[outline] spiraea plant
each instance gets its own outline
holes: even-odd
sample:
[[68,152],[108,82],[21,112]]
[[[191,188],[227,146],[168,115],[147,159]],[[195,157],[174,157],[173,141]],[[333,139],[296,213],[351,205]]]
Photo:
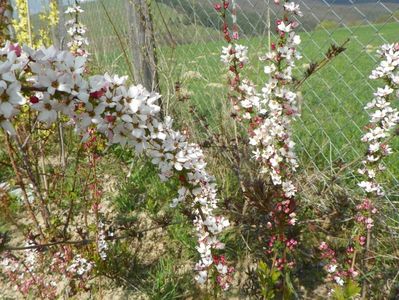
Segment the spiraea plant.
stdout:
[[[174,178],[178,183],[178,197],[171,202],[172,207],[182,206],[190,212],[198,244],[197,249],[200,259],[194,268],[197,272],[196,279],[200,284],[210,283],[214,290],[216,285],[224,290],[229,288],[232,270],[221,252],[225,245],[217,237],[229,224],[228,220],[217,214],[217,188],[214,178],[206,172],[206,164],[201,148],[197,145],[189,142],[184,134],[172,128],[173,120],[169,117],[161,117],[158,94],[148,92],[142,86],[128,85],[127,77],[111,76],[107,74],[89,76],[86,72],[87,53],[78,49],[85,44],[80,24],[72,24],[70,51],[60,51],[53,47],[34,49],[9,42],[4,44],[0,52],[0,125],[3,132],[2,136],[15,178],[12,189],[19,188],[20,209],[24,212],[22,221],[11,214],[7,215],[25,238],[25,246],[14,245],[14,240],[2,239],[1,265],[9,280],[23,294],[46,298],[57,298],[63,293],[71,296],[82,290],[90,289],[89,281],[99,273],[98,266],[107,260],[108,241],[117,239],[106,224],[112,221],[106,219],[102,210],[105,206],[102,191],[103,183],[97,167],[103,155],[104,146],[118,145],[130,148],[137,153],[147,155],[159,171],[160,180],[165,181]],[[56,140],[60,143],[59,163],[48,164],[49,160],[58,160],[49,156]],[[74,149],[65,149],[65,131],[77,137]],[[77,5],[66,12],[78,14],[81,10]],[[2,197],[8,198],[12,197],[7,189]],[[70,159],[68,151],[75,155],[74,160]]]
[[323,241],[320,247],[324,258],[328,261],[325,267],[330,279],[334,283],[330,294],[337,299],[344,299],[362,295],[364,299],[378,295],[389,297],[393,285],[387,286],[386,292],[375,291],[375,285],[370,283],[370,278],[377,280],[372,273],[372,265],[378,263],[373,261],[372,256],[379,252],[378,246],[383,245],[384,241],[379,241],[377,235],[372,233],[375,226],[379,227],[384,226],[378,220],[379,211],[385,196],[383,185],[385,167],[383,159],[393,153],[390,143],[395,136],[395,130],[399,122],[399,113],[393,102],[398,99],[399,79],[398,73],[399,57],[399,44],[385,44],[378,51],[381,61],[371,74],[369,79],[382,81],[385,85],[376,89],[374,97],[365,107],[370,116],[369,124],[365,127],[365,133],[360,140],[368,146],[358,172],[363,180],[358,183],[364,194],[363,199],[356,204],[354,217],[355,223],[353,232],[355,233],[348,242],[346,252],[339,263],[334,250]]
[[[237,43],[238,36],[234,4],[232,9],[233,29],[231,33],[226,18],[230,2],[224,0],[222,4],[215,4],[215,9],[220,12],[223,19],[223,33],[229,46],[223,48],[221,60],[228,67],[229,97],[233,109],[232,116],[249,138],[250,152],[250,157],[258,171],[256,183],[263,186],[264,193],[247,199],[249,206],[261,208],[263,225],[263,233],[258,232],[260,238],[264,239],[264,254],[259,259],[258,271],[262,295],[269,300],[282,294],[286,297],[293,292],[292,284],[289,275],[290,270],[295,264],[292,254],[298,243],[297,238],[291,229],[296,223],[296,205],[295,197],[297,190],[293,182],[293,177],[298,166],[294,149],[295,144],[292,139],[291,120],[298,115],[296,101],[297,95],[294,89],[294,79],[292,74],[296,60],[301,59],[297,48],[301,41],[299,36],[294,31],[299,25],[292,16],[302,16],[298,5],[288,1],[281,4],[284,13],[281,19],[277,20],[276,27],[278,41],[270,45],[271,51],[261,58],[266,64],[264,71],[268,80],[260,93],[248,79],[243,79],[240,72],[248,62],[248,48]],[[244,190],[250,188],[243,186]]]
[[80,5],[80,1],[76,1],[72,6],[69,6],[65,12],[71,18],[65,23],[68,28],[67,32],[70,37],[70,41],[68,41],[67,45],[69,49],[77,55],[82,56],[87,56],[88,54],[86,48],[90,43],[85,35],[87,29],[85,25],[80,21],[80,14],[84,12]]

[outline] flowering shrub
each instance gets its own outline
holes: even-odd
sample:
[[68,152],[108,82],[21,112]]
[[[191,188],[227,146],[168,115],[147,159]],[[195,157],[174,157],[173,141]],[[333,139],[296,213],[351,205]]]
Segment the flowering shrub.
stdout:
[[17,0],[16,3],[16,10],[18,13],[18,20],[13,20],[12,24],[16,32],[17,38],[17,40],[24,44],[28,44],[32,46],[33,42],[33,38],[32,29],[30,22],[30,20],[28,2],[23,0]]
[[[268,64],[264,68],[264,72],[269,78],[261,93],[256,92],[256,87],[248,80],[241,80],[239,70],[243,68],[248,61],[248,48],[235,43],[234,40],[238,39],[238,34],[234,26],[231,36],[225,18],[228,2],[224,0],[222,5],[215,5],[215,9],[220,12],[224,8],[222,15],[224,19],[223,28],[225,39],[230,45],[223,48],[221,59],[223,63],[229,67],[229,76],[230,90],[236,94],[230,97],[237,122],[242,122],[249,135],[249,143],[253,148],[253,157],[259,166],[261,174],[267,175],[274,186],[272,194],[273,200],[268,216],[267,227],[269,231],[269,240],[266,252],[271,256],[271,262],[270,277],[274,272],[274,268],[280,271],[287,270],[293,266],[294,262],[289,254],[297,245],[296,239],[287,235],[287,228],[296,224],[295,202],[294,198],[297,190],[293,183],[292,179],[298,166],[294,149],[295,144],[292,139],[291,121],[298,115],[296,102],[297,94],[289,89],[294,83],[292,72],[295,67],[295,61],[301,58],[297,48],[301,41],[299,35],[295,34],[294,30],[299,24],[293,19],[294,15],[302,16],[298,5],[293,2],[286,1],[283,5],[284,15],[282,19],[276,21],[276,31],[279,37],[277,42],[271,44],[271,51],[260,58]],[[267,289],[274,289],[278,281],[273,281]],[[235,24],[235,14],[233,13],[233,23]],[[273,294],[267,294],[269,298]]]
[[[14,31],[15,29],[16,37],[20,44],[27,44],[33,47],[38,47],[44,45],[49,45],[52,43],[51,36],[52,31],[54,36],[54,32],[56,29],[59,21],[57,0],[50,0],[48,4],[49,9],[39,14],[39,19],[44,25],[39,29],[37,33],[34,31],[33,24],[30,14],[28,1],[22,0],[15,0],[15,12],[17,13],[18,17],[12,21],[12,24]],[[5,23],[10,25],[10,22]]]
[[[201,258],[195,265],[197,283],[206,284],[210,278],[224,291],[234,284],[234,269],[220,251],[226,247],[218,238],[230,222],[218,214],[218,192],[214,177],[208,174],[204,154],[199,145],[189,142],[187,134],[173,129],[173,119],[168,116],[163,117],[158,102],[161,95],[146,91],[142,86],[128,84],[128,78],[108,74],[88,76],[86,27],[80,22],[79,14],[83,12],[78,1],[64,12],[72,17],[68,22],[70,39],[67,45],[70,51],[60,51],[53,47],[34,49],[7,41],[0,51],[0,123],[16,181],[0,185],[0,197],[5,204],[11,202],[13,197],[18,198],[29,216],[29,227],[22,230],[26,238],[25,247],[12,247],[5,236],[0,236],[0,262],[3,272],[22,294],[45,298],[57,298],[61,289],[71,289],[69,296],[90,288],[90,280],[100,274],[97,267],[107,263],[112,254],[110,241],[117,239],[104,210],[103,180],[97,170],[105,147],[115,145],[131,149],[138,154],[145,154],[158,169],[161,181],[173,180],[178,184],[176,197],[171,202],[170,207],[183,207],[191,215],[197,238],[196,250]],[[260,90],[242,74],[249,62],[249,47],[238,44],[237,2],[225,0],[213,6],[222,18],[222,31],[227,45],[222,49],[221,62],[226,66],[229,89],[228,93],[235,138],[230,141],[234,171],[238,179],[240,204],[236,227],[256,227],[256,245],[246,245],[255,259],[258,291],[265,299],[294,298],[295,290],[292,275],[301,270],[297,266],[299,239],[297,197],[296,179],[298,166],[292,127],[294,120],[299,117],[297,87],[302,82],[294,78],[293,72],[301,56],[298,50],[301,40],[295,30],[299,25],[295,18],[302,16],[298,3],[274,0],[284,14],[275,21],[277,41],[271,43],[269,52],[262,56],[266,82]],[[378,202],[385,194],[378,179],[383,169],[382,158],[392,153],[389,143],[399,119],[399,113],[390,103],[398,95],[399,44],[383,45],[379,53],[384,61],[372,72],[371,79],[384,79],[386,86],[378,90],[366,109],[372,111],[370,123],[362,139],[369,146],[359,172],[365,179],[358,184],[367,195],[355,208],[353,236],[339,251],[331,243],[316,241],[331,296],[337,300],[358,297],[363,277],[358,275],[369,271],[368,262]],[[45,141],[53,139],[58,129],[60,138],[64,129],[72,131],[80,139],[71,191],[63,192],[64,186],[53,190],[48,187],[45,169],[42,165]],[[327,62],[343,49],[334,49],[326,55]],[[0,9],[0,17],[7,21],[8,12]],[[83,191],[78,194],[76,186],[81,184]],[[211,141],[219,142],[218,137],[213,136]],[[368,293],[364,283],[363,296]],[[321,64],[312,66],[316,71]],[[230,28],[228,16],[233,20]],[[60,197],[69,198],[64,203]],[[307,71],[305,78],[314,71]],[[253,168],[248,172],[244,167]]]
[[[192,209],[198,242],[197,249],[201,257],[195,268],[198,272],[197,281],[202,284],[207,282],[209,270],[215,270],[217,281],[223,289],[228,289],[230,282],[227,277],[231,272],[224,257],[215,255],[215,251],[224,247],[217,237],[229,223],[224,217],[214,215],[214,211],[217,207],[217,189],[213,178],[205,170],[206,165],[203,154],[198,145],[189,143],[184,135],[172,129],[173,120],[169,117],[161,118],[160,109],[157,103],[160,95],[146,91],[142,86],[126,85],[127,77],[111,76],[107,74],[85,77],[85,68],[87,52],[81,49],[87,44],[87,39],[83,36],[85,29],[77,17],[82,10],[77,4],[67,9],[66,13],[76,16],[67,23],[70,27],[71,42],[67,44],[73,52],[57,50],[53,47],[36,50],[8,42],[4,46],[0,51],[0,125],[15,144],[19,145],[19,130],[24,125],[19,123],[19,116],[25,113],[33,116],[42,128],[49,129],[62,118],[67,118],[67,124],[73,127],[76,134],[80,136],[85,149],[92,149],[98,135],[102,135],[110,145],[116,144],[130,147],[138,153],[145,153],[158,168],[163,182],[176,175],[179,181],[178,197],[173,200],[171,206],[176,207],[182,202]],[[27,269],[26,262],[36,255],[42,244],[53,238],[47,232],[51,228],[50,221],[54,204],[44,197],[36,184],[34,193],[40,198],[39,203],[31,204],[27,200],[26,204],[40,237],[29,241],[29,245],[35,245],[33,249],[28,250],[30,254],[16,259],[7,251],[2,257],[6,271],[18,276],[17,285],[25,287],[21,291],[26,292],[34,282],[43,282],[39,291],[52,285],[55,279],[47,278],[36,269]],[[59,274],[74,274],[81,279],[88,276],[95,263],[68,249],[68,259],[61,253],[57,252],[54,256],[66,262]],[[101,260],[106,260],[108,246],[106,241],[109,237],[99,216],[100,193],[95,183],[90,185],[95,200],[93,208],[96,219],[96,247]],[[97,157],[93,152],[91,156],[91,168],[95,168]],[[40,213],[42,220],[37,219],[36,207]],[[36,267],[32,261],[32,268]]]
[[336,299],[343,299],[342,296],[349,297],[359,296],[361,290],[358,284],[363,283],[362,296],[371,295],[368,291],[366,281],[358,276],[361,272],[365,275],[369,270],[369,259],[373,237],[372,232],[375,222],[375,217],[378,213],[377,207],[381,204],[377,202],[384,197],[383,187],[379,181],[385,167],[381,159],[393,153],[389,143],[393,136],[394,129],[399,122],[399,114],[396,108],[392,107],[392,100],[398,97],[398,72],[397,67],[399,63],[399,44],[387,44],[382,46],[378,53],[383,59],[370,76],[371,80],[382,79],[386,84],[383,88],[378,87],[374,95],[374,99],[365,106],[365,111],[371,111],[369,124],[365,128],[366,133],[362,136],[361,141],[367,144],[367,150],[358,172],[364,179],[357,184],[363,191],[365,195],[361,202],[356,205],[355,226],[354,230],[355,234],[351,238],[341,261],[336,253],[326,242],[322,242],[319,248],[322,253],[321,258],[326,261],[325,269],[331,282],[335,283],[335,287],[332,288],[331,293]]
[[56,0],[51,0],[53,1],[49,1],[49,6],[48,11],[43,12],[39,16],[41,23],[45,25],[44,28],[40,28],[39,31],[40,41],[41,45],[43,45],[47,46],[52,44],[52,38],[50,37],[56,38],[56,36],[55,32],[59,23],[59,9],[58,4]]
[[81,23],[79,15],[84,12],[84,11],[79,4],[79,0],[71,6],[69,6],[65,12],[67,14],[72,18],[66,22],[68,28],[67,32],[71,39],[67,44],[68,48],[77,55],[82,56],[87,56],[88,54],[85,48],[89,44],[88,40],[85,35],[87,29],[85,25]]
[[[213,178],[205,172],[205,163],[202,151],[197,145],[188,143],[182,134],[172,129],[172,119],[166,116],[164,122],[160,121],[159,107],[156,103],[159,98],[158,94],[147,92],[142,86],[126,86],[126,77],[111,76],[107,74],[92,76],[87,79],[83,78],[85,61],[84,56],[73,56],[70,52],[59,51],[52,47],[33,50],[27,47],[20,47],[7,43],[0,53],[2,58],[1,79],[1,117],[0,126],[11,136],[16,136],[17,132],[13,124],[24,105],[28,105],[28,109],[37,112],[37,120],[45,126],[49,126],[55,122],[59,113],[69,117],[70,123],[74,125],[76,133],[82,136],[82,141],[86,142],[90,137],[90,129],[102,134],[108,139],[109,143],[132,147],[138,153],[145,153],[151,157],[154,164],[158,165],[161,180],[166,180],[177,173],[180,182],[179,197],[173,200],[173,206],[192,198],[191,206],[195,215],[194,224],[197,232],[199,245],[197,248],[202,258],[196,266],[199,273],[197,278],[199,282],[206,283],[207,274],[213,263],[212,249],[222,249],[223,245],[216,237],[229,223],[224,217],[215,216],[213,212],[217,206],[216,189]],[[216,268],[221,271],[220,276],[225,276],[224,268]],[[48,218],[44,212],[44,218]]]
[[[368,271],[369,258],[372,239],[372,229],[374,225],[374,217],[378,212],[376,207],[379,205],[378,201],[384,196],[384,192],[380,182],[381,175],[385,169],[381,159],[393,153],[390,145],[390,141],[394,135],[394,130],[397,126],[399,122],[399,113],[397,109],[392,106],[392,101],[399,99],[399,44],[384,44],[378,52],[381,58],[380,64],[372,72],[370,79],[374,80],[381,79],[386,85],[382,88],[378,88],[374,95],[374,99],[366,105],[365,109],[370,112],[370,121],[366,128],[366,132],[361,139],[368,147],[362,166],[358,171],[364,178],[358,185],[362,188],[366,196],[360,204],[356,207],[358,212],[356,219],[359,228],[357,240],[359,252],[363,252],[365,257],[364,272]],[[366,284],[363,284],[363,297],[367,294]]]

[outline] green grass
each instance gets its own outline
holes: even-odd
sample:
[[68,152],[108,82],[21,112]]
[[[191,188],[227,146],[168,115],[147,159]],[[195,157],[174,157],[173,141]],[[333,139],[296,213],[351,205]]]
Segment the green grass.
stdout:
[[[308,63],[321,59],[331,43],[339,44],[350,38],[346,51],[318,73],[305,82],[301,89],[302,97],[302,114],[295,124],[295,133],[301,165],[309,171],[313,169],[325,171],[340,167],[362,156],[365,150],[360,140],[362,129],[367,122],[367,114],[363,111],[364,104],[371,100],[375,87],[383,83],[368,80],[369,74],[378,62],[376,51],[382,43],[396,41],[399,24],[390,23],[377,25],[335,29],[332,33],[325,30],[309,32],[301,32],[302,43],[300,48],[303,58],[298,64],[298,77],[303,73]],[[226,71],[220,60],[221,47],[225,45],[221,38],[211,42],[200,41],[179,45],[175,47],[159,46],[158,52],[161,87],[168,112],[175,113],[176,122],[181,126],[192,126],[195,122],[190,115],[187,105],[175,100],[173,87],[177,81],[190,93],[189,105],[195,106],[199,113],[205,117],[214,132],[228,132],[228,102],[226,98]],[[267,51],[267,37],[256,37],[249,39],[244,39],[239,42],[249,46],[251,63],[242,72],[260,87],[268,79],[263,73],[263,63],[257,58]],[[99,63],[110,70],[124,74],[128,73],[126,64],[121,57],[116,66],[108,63],[110,57],[120,53],[120,49],[114,49],[97,58]],[[393,183],[399,174],[398,154],[392,156],[386,161],[389,168],[387,180]],[[193,31],[172,30],[173,34],[177,32],[191,36]],[[394,147],[398,147],[399,143],[395,141]]]
[[[382,82],[373,82],[367,78],[378,61],[375,50],[386,41],[391,42],[397,40],[398,24],[393,23],[384,25],[355,27],[348,29],[340,28],[331,33],[324,31],[318,31],[307,33],[301,33],[302,40],[301,51],[304,57],[298,65],[301,73],[305,70],[306,64],[321,58],[332,42],[339,44],[350,38],[346,51],[302,86],[301,92],[303,97],[302,106],[302,115],[295,124],[295,130],[299,153],[303,166],[318,168],[322,170],[338,164],[347,163],[362,155],[364,151],[364,147],[360,141],[362,127],[367,123],[367,116],[363,109],[365,103],[371,100],[373,91]],[[218,125],[223,123],[222,117],[227,117],[219,112],[225,108],[226,96],[226,90],[223,86],[225,82],[225,69],[219,60],[220,52],[223,42],[205,43],[181,45],[174,50],[161,48],[159,51],[162,55],[161,71],[168,72],[168,83],[183,82],[185,87],[192,93],[191,101],[209,121],[213,129],[219,130]],[[251,64],[243,73],[250,78],[260,86],[267,80],[266,76],[262,73],[263,65],[257,58],[266,51],[267,39],[262,37],[240,41],[250,48]],[[389,168],[394,174],[399,175],[399,164],[393,163],[398,159],[397,155],[393,155],[388,162]],[[189,71],[199,72],[201,78],[185,79]],[[180,102],[175,105],[180,106]]]

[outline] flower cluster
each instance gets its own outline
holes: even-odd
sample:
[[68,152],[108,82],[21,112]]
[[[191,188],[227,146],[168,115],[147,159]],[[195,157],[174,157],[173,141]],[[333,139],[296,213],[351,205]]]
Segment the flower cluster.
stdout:
[[[8,282],[14,285],[13,287],[24,295],[33,295],[32,289],[38,292],[40,297],[46,299],[56,299],[61,286],[65,286],[72,281],[76,281],[74,287],[78,287],[84,289],[88,288],[87,283],[91,278],[92,271],[94,267],[94,262],[90,261],[79,254],[73,252],[70,246],[65,245],[59,247],[54,253],[50,248],[51,255],[47,252],[40,249],[41,248],[24,250],[19,256],[13,255],[9,250],[1,253],[0,267],[3,273],[8,276]],[[25,246],[37,246],[37,242],[33,238],[29,238]]]
[[230,288],[232,281],[232,274],[234,273],[234,269],[233,267],[229,267],[227,262],[224,256],[222,255],[220,256],[214,256],[213,260],[219,274],[216,279],[218,284],[222,289],[223,290],[227,290]]
[[[247,129],[250,136],[250,143],[254,148],[254,157],[261,167],[261,173],[270,175],[272,182],[275,187],[274,198],[275,202],[270,215],[271,222],[267,222],[267,227],[277,234],[272,233],[268,245],[267,253],[284,249],[293,250],[297,244],[296,240],[281,234],[281,228],[287,225],[294,225],[296,221],[295,204],[294,198],[297,190],[291,179],[298,165],[294,149],[295,144],[292,139],[291,124],[292,118],[298,115],[298,111],[296,102],[297,94],[289,89],[289,85],[293,83],[292,71],[295,66],[295,61],[301,58],[297,48],[301,41],[299,36],[293,31],[299,24],[291,17],[295,15],[302,16],[297,4],[286,1],[284,7],[284,17],[276,22],[276,28],[279,38],[278,44],[272,43],[270,52],[260,59],[269,63],[264,69],[265,74],[270,78],[259,94],[253,83],[240,77],[240,71],[248,61],[247,47],[234,44],[226,20],[226,11],[229,5],[227,1],[223,1],[223,5],[215,5],[215,9],[220,13],[224,21],[223,30],[225,40],[229,43],[227,47],[223,47],[221,58],[222,62],[229,67],[230,98],[233,106],[233,114],[238,121],[247,121]],[[281,269],[285,266],[293,267],[293,262],[278,256],[274,263],[278,264],[277,268]]]
[[372,215],[376,214],[377,210],[370,200],[371,199],[365,198],[362,203],[356,206],[358,213],[356,217],[356,221],[360,224],[361,224],[367,229],[371,229],[374,225],[374,221],[372,217]]
[[38,119],[46,127],[56,122],[59,113],[69,118],[77,133],[82,136],[82,141],[86,141],[93,130],[107,138],[109,144],[117,144],[131,147],[139,153],[146,153],[158,167],[161,180],[167,180],[176,174],[181,184],[178,200],[173,200],[174,204],[192,199],[187,205],[192,207],[195,218],[194,223],[197,233],[201,258],[195,269],[202,273],[198,281],[203,282],[207,279],[207,272],[214,265],[211,252],[215,249],[220,249],[224,247],[215,236],[230,224],[225,218],[213,215],[217,205],[217,189],[213,178],[205,170],[206,165],[203,153],[199,146],[188,142],[185,135],[172,129],[172,119],[168,117],[161,119],[160,108],[157,102],[161,95],[146,91],[142,86],[126,85],[127,77],[111,76],[107,74],[85,78],[84,73],[86,58],[82,56],[76,56],[67,51],[59,51],[53,47],[34,50],[27,47],[22,48],[9,42],[0,51],[0,126],[12,136],[16,133],[12,120],[20,113],[22,105],[27,104],[29,109],[37,112]]
[[81,56],[89,56],[88,52],[84,50],[85,46],[89,45],[88,39],[85,36],[87,29],[85,25],[81,23],[79,19],[79,15],[84,12],[84,11],[79,4],[78,0],[76,3],[68,7],[64,14],[70,15],[71,19],[66,22],[68,28],[67,33],[70,35],[71,39],[67,44],[68,48],[73,52]]
[[230,65],[233,63],[235,63],[242,68],[248,61],[248,47],[246,46],[230,44],[226,47],[223,47],[221,58],[221,61],[226,65]]
[[[292,71],[295,66],[295,61],[301,57],[295,48],[300,42],[300,38],[292,31],[296,26],[294,21],[284,24],[283,20],[277,20],[277,31],[280,36],[280,39],[277,45],[272,44],[272,51],[261,58],[270,63],[265,68],[265,73],[269,76],[269,80],[262,89],[262,103],[266,103],[266,107],[267,115],[253,131],[250,143],[257,148],[254,154],[255,159],[262,163],[262,172],[270,174],[274,185],[281,186],[285,198],[289,199],[295,197],[296,189],[289,177],[295,172],[298,165],[294,151],[294,143],[291,137],[291,119],[298,115],[296,100],[297,95],[286,87],[293,82]],[[291,11],[286,10],[286,15]],[[287,16],[283,19],[288,20]]]
[[222,50],[221,60],[228,68],[228,82],[230,90],[228,96],[233,108],[232,116],[234,116],[237,121],[252,119],[252,115],[254,111],[261,113],[266,111],[262,109],[260,101],[260,96],[252,82],[247,79],[241,79],[240,70],[249,63],[248,51],[248,47],[236,43],[235,41],[239,38],[236,11],[236,2],[232,0],[232,10],[231,14],[233,23],[232,31],[231,32],[227,20],[227,14],[230,4],[227,0],[221,4],[215,4],[214,6],[216,10],[221,16],[223,20],[223,27],[222,29],[224,37],[228,44],[227,47],[223,47]]
[[372,201],[373,197],[381,197],[385,194],[382,187],[378,181],[378,174],[382,172],[385,168],[381,161],[383,157],[385,157],[392,153],[389,141],[393,134],[393,130],[399,122],[399,113],[397,109],[392,107],[392,99],[398,97],[399,81],[399,44],[388,44],[382,46],[378,53],[382,58],[382,60],[377,68],[373,70],[370,79],[383,79],[387,84],[382,88],[378,88],[374,95],[374,99],[365,106],[366,110],[370,111],[370,121],[366,128],[367,131],[360,140],[368,145],[367,151],[361,167],[358,171],[364,178],[358,185],[363,189],[367,196],[361,204],[357,206],[359,213],[356,220],[363,225],[365,229],[370,230],[374,223],[372,215],[376,213],[376,209]]
[[[38,264],[41,258],[39,252],[34,249],[27,249],[23,254],[18,257],[7,251],[1,253],[0,260],[0,267],[2,271],[8,278],[10,283],[14,284],[14,287],[25,296],[29,295],[29,293],[32,287],[41,289],[41,297],[50,298],[54,298],[56,286],[55,282],[52,280],[47,280],[46,276],[38,270]],[[36,242],[33,238],[29,238],[24,246],[35,246]]]
[[102,260],[106,260],[107,256],[107,251],[109,248],[108,244],[106,240],[107,236],[108,236],[106,231],[105,228],[105,224],[100,220],[98,223],[98,229],[97,246],[98,252]]
[[[295,204],[295,197],[297,190],[292,180],[298,165],[294,148],[295,144],[292,138],[291,122],[294,117],[298,116],[297,101],[297,94],[288,88],[293,82],[292,73],[296,60],[302,58],[296,48],[300,43],[300,38],[293,30],[299,25],[291,16],[301,14],[297,5],[287,1],[284,6],[284,17],[276,22],[276,30],[279,36],[278,44],[272,43],[270,52],[260,58],[269,64],[263,69],[269,79],[263,88],[259,101],[263,110],[260,114],[253,116],[250,128],[250,143],[254,148],[254,158],[261,165],[261,173],[269,175],[275,188],[274,199],[274,207],[270,213],[271,220],[267,227],[273,230],[289,225],[295,225],[296,221]],[[272,248],[279,249],[281,245],[293,239],[272,234],[268,251],[272,253]],[[292,250],[297,244],[294,238],[287,248]],[[292,262],[284,261],[288,265],[292,265]]]
[[322,242],[319,247],[319,249],[321,252],[321,258],[327,262],[324,268],[328,275],[327,280],[328,280],[340,286],[343,286],[347,280],[352,279],[358,276],[358,271],[356,271],[354,264],[355,254],[354,256],[355,250],[351,246],[346,249],[346,260],[342,263],[338,262],[337,258],[336,253],[326,242]]
[[81,256],[82,255],[78,254],[73,257],[72,263],[67,267],[66,271],[74,276],[84,277],[89,275],[94,266],[94,263],[89,261]]

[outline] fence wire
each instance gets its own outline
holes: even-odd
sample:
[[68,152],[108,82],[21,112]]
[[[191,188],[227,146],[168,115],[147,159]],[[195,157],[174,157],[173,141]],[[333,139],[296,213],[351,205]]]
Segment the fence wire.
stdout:
[[[303,57],[297,76],[301,75],[310,63],[320,59],[331,44],[340,44],[349,38],[347,50],[302,86],[301,116],[295,124],[295,135],[303,173],[309,180],[301,181],[303,191],[309,189],[315,194],[333,178],[340,175],[341,181],[350,180],[356,182],[357,178],[352,163],[363,156],[365,149],[360,140],[361,135],[368,118],[362,107],[372,98],[377,84],[367,78],[379,60],[375,52],[381,44],[397,41],[399,30],[399,1],[337,0],[299,0],[304,16],[298,19],[302,41],[301,50]],[[221,22],[213,7],[214,0],[151,0],[150,4],[155,31],[161,92],[164,98],[164,107],[168,113],[179,113],[176,117],[179,125],[195,131],[197,127],[188,107],[194,106],[199,115],[203,116],[213,132],[222,134],[229,131],[229,106],[226,96],[226,71],[220,61],[221,46],[225,46],[220,32]],[[121,50],[131,48],[129,36],[129,22],[126,9],[129,0],[87,1],[84,5],[86,11],[82,18],[87,27],[94,62],[103,70],[114,73],[128,74],[128,66],[135,55],[131,51],[127,62]],[[258,57],[266,52],[270,43],[269,35],[274,38],[274,22],[282,9],[269,0],[237,0],[237,13],[240,32],[240,43],[249,46],[251,63],[243,73],[261,87],[266,78]],[[399,175],[399,158],[397,153],[387,160],[387,207],[395,214],[389,213],[390,227],[398,227]],[[393,147],[399,150],[399,141]],[[200,141],[201,132],[195,135]]]
[[[380,44],[396,41],[399,30],[399,1],[388,1],[304,0],[300,3],[304,16],[298,19],[301,25],[299,30],[303,41],[301,47],[303,57],[300,72],[304,71],[309,64],[321,58],[331,43],[340,44],[348,38],[347,50],[343,53],[316,76],[305,82],[302,88],[302,115],[297,122],[295,131],[301,163],[305,171],[333,175],[347,164],[364,155],[364,146],[359,142],[367,117],[363,110],[364,104],[370,100],[376,85],[367,78],[378,61],[376,50]],[[221,48],[224,44],[220,32],[221,21],[213,8],[214,0],[159,0],[151,2],[158,56],[161,90],[165,96],[166,109],[174,111],[182,105],[175,93],[176,83],[184,97],[196,106],[200,114],[206,118],[210,128],[216,132],[226,131],[225,120],[229,118],[226,96],[225,71],[219,60]],[[90,7],[84,17],[89,30],[89,37],[92,42],[91,50],[100,65],[105,65],[109,71],[127,73],[125,60],[120,47],[129,47],[126,0],[103,1],[110,17],[106,16],[104,9],[98,1],[85,4]],[[258,57],[268,50],[268,32],[274,37],[274,23],[281,9],[270,0],[237,0],[238,7],[237,12],[241,43],[250,46],[251,65],[244,73],[260,86],[266,79]],[[398,200],[398,180],[399,168],[397,155],[388,161],[389,200],[393,209]],[[181,124],[193,129],[195,120],[180,120]],[[355,172],[344,172],[348,178],[356,177]],[[116,29],[120,36],[120,40],[115,34]]]

